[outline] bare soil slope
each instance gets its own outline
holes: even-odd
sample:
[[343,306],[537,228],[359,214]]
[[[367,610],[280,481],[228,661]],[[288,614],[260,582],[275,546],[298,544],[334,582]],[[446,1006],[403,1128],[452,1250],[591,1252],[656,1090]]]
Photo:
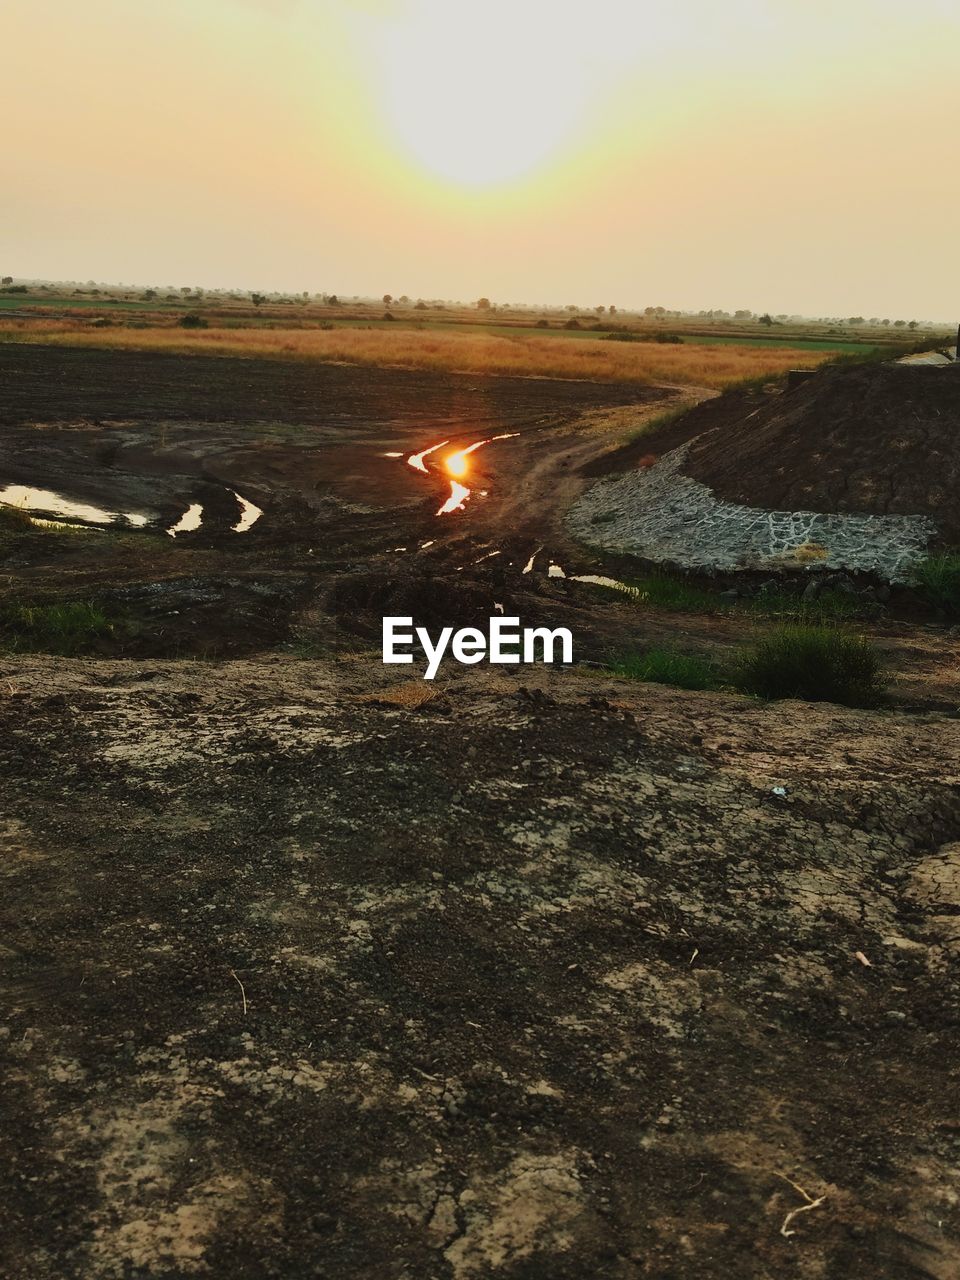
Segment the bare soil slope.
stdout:
[[[725,498],[751,507],[785,511],[853,512],[931,516],[948,543],[960,538],[960,369],[890,363],[827,369],[791,391],[768,398],[734,423],[724,422],[721,429],[694,440],[684,471]],[[694,411],[709,430],[710,405]]]

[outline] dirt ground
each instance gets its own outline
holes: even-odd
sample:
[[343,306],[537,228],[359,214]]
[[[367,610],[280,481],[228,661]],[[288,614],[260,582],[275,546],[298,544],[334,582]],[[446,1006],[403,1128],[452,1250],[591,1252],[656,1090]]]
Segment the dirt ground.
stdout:
[[[337,594],[342,579],[368,576],[370,603],[377,604],[386,581],[440,582],[457,620],[465,592],[482,598],[485,618],[504,597],[504,575],[524,597],[550,591],[546,570],[553,554],[589,573],[597,557],[569,546],[558,517],[588,481],[579,464],[614,446],[624,430],[680,398],[676,389],[511,378],[480,378],[294,362],[88,351],[0,344],[0,482],[52,489],[111,511],[143,513],[150,521],[144,530],[58,537],[36,530],[8,537],[0,598],[95,598],[132,626],[118,628],[109,651],[136,656],[238,655],[290,638],[308,608]],[[447,440],[450,450],[502,435],[471,455],[470,498],[464,511],[437,517],[451,486],[445,474],[417,472],[404,461],[409,454]],[[202,528],[170,539],[164,532],[191,503],[203,504]],[[247,534],[230,531],[239,514],[234,490],[264,511]],[[539,551],[535,572],[524,577],[522,567]]]
[[771,397],[752,414],[714,434],[701,436],[691,447],[687,473],[731,501],[772,510],[927,515],[935,521],[946,544],[960,542],[960,524],[955,496],[960,478],[960,367],[886,363],[828,369],[781,396]]
[[959,1271],[957,954],[960,947],[960,729],[956,721],[684,693],[554,672],[495,678],[471,671],[445,681],[431,702],[354,662],[136,663],[32,657],[2,662],[3,894],[3,1274],[20,1277],[488,1277],[955,1277]]
[[[621,568],[563,537],[563,511],[643,419],[700,392],[512,379],[485,380],[298,364],[0,347],[0,481],[56,488],[113,509],[150,512],[146,531],[2,530],[0,601],[97,598],[124,620],[93,657],[0,653],[0,1056],[0,1275],[26,1280],[174,1280],[187,1276],[352,1280],[577,1280],[581,1278],[951,1280],[960,1274],[957,963],[960,947],[960,693],[956,635],[942,625],[885,612],[870,628],[898,674],[888,709],[877,712],[671,690],[613,680],[594,664],[624,640],[711,654],[735,648],[755,623],[733,613],[673,614],[547,574],[551,558],[575,573]],[[444,668],[432,685],[379,663],[379,620],[386,611],[468,626],[497,604],[525,621],[572,627],[575,667]],[[382,455],[520,433],[477,450],[465,512],[436,516],[449,482]],[[204,526],[172,540],[161,530],[192,501],[204,503]],[[264,509],[249,533],[232,533],[234,489]],[[718,421],[731,407],[726,396],[695,411]]]

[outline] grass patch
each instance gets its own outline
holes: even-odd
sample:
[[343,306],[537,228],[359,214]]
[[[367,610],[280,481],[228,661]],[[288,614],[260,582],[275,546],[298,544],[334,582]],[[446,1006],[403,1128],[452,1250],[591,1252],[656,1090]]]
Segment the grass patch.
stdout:
[[101,607],[89,602],[66,602],[51,604],[8,603],[0,606],[0,647],[9,651],[32,652],[45,652],[69,656],[89,650],[99,639],[112,633],[113,625]]
[[734,607],[742,608],[762,617],[805,624],[820,625],[832,622],[843,622],[877,612],[882,608],[878,604],[866,602],[853,593],[833,590],[823,590],[813,601],[804,600],[800,595],[776,588],[736,603]]
[[6,505],[0,505],[0,530],[13,532],[20,531],[34,527],[32,519],[23,508]]
[[631,589],[629,594],[638,604],[647,604],[663,609],[687,612],[712,611],[724,606],[715,593],[677,577],[664,574],[654,574],[643,578],[632,580],[625,584]]
[[682,654],[675,651],[655,648],[642,653],[621,655],[610,662],[608,668],[611,674],[631,679],[668,685],[690,690],[714,690],[722,687],[723,682],[721,674],[714,664],[698,657]]
[[615,656],[607,665],[608,674],[695,691],[735,690],[766,700],[790,698],[813,702],[830,702],[853,707],[876,707],[882,700],[886,685],[881,657],[869,639],[837,627],[794,624],[780,626],[758,640],[752,648],[743,650],[728,667],[706,658],[661,648]]
[[960,553],[953,551],[929,556],[922,560],[914,570],[913,579],[918,591],[928,604],[951,616],[960,615]]
[[753,648],[742,653],[733,674],[733,684],[741,691],[765,699],[797,698],[807,701],[827,701],[849,706],[870,707],[879,704],[886,684],[879,652],[867,638],[836,627],[790,624],[778,627],[759,640]]
[[694,407],[689,402],[651,416],[628,434],[624,437],[623,444],[630,444],[675,421],[682,417]]
[[9,551],[28,545],[38,537],[72,537],[83,536],[91,531],[82,526],[72,526],[56,521],[46,521],[32,516],[20,507],[0,505],[0,550]]
[[509,335],[441,329],[421,330],[380,322],[381,327],[294,328],[230,327],[218,323],[207,328],[185,329],[176,324],[146,329],[119,327],[96,329],[67,320],[14,323],[0,327],[0,341],[7,341],[132,350],[158,350],[176,353],[343,362],[365,366],[396,366],[453,373],[524,376],[645,384],[652,382],[688,383],[717,388],[754,376],[773,378],[796,365],[804,354],[811,363],[826,357],[828,352],[805,352],[789,347],[771,349],[733,343],[721,345],[608,342],[594,334],[572,342],[534,329]]
[[[882,612],[882,605],[864,600],[854,593],[836,590],[823,590],[814,600],[804,600],[801,594],[778,587],[735,599],[723,599],[721,589],[700,585],[680,575],[661,572],[641,577],[629,576],[622,580],[623,594],[636,603],[670,611],[698,613],[728,613],[739,612],[758,618],[815,625],[846,622]],[[601,525],[614,519],[612,514],[601,513],[592,519],[592,524]],[[594,589],[610,600],[610,587],[597,585]],[[960,555],[957,559],[958,587],[960,591]]]

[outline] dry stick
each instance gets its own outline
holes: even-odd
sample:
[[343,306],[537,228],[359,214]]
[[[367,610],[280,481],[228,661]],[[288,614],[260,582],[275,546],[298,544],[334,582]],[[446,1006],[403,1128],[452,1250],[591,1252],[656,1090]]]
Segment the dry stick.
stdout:
[[821,1206],[826,1199],[826,1195],[822,1195],[816,1198],[811,1197],[804,1188],[783,1174],[776,1173],[780,1177],[795,1189],[805,1199],[806,1203],[788,1212],[780,1228],[780,1234],[786,1238],[794,1236],[796,1231],[788,1228],[793,1219],[801,1213],[815,1209]]
[[247,1011],[247,1002],[244,987],[242,983],[234,970],[231,968],[230,973],[237,982],[240,988],[243,1002],[243,1014],[246,1015]]

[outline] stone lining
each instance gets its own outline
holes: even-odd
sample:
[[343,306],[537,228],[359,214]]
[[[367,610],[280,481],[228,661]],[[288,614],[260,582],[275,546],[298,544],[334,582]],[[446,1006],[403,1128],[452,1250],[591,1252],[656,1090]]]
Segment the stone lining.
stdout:
[[906,581],[914,564],[922,558],[937,528],[927,516],[770,511],[727,502],[715,496],[710,488],[682,473],[690,444],[685,444],[663,456],[654,466],[602,480],[585,492],[566,516],[567,531],[580,540],[598,547],[696,571],[772,570],[776,569],[835,570],[869,573],[891,582]]

